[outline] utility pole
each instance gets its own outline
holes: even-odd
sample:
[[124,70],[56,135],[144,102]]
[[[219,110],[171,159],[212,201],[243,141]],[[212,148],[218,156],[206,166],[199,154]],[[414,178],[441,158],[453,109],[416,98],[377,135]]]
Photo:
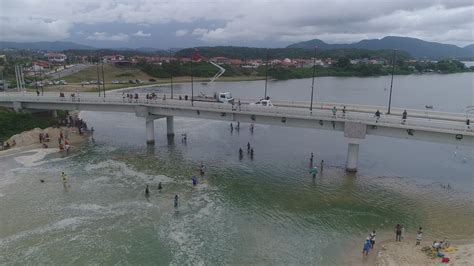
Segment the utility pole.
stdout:
[[391,82],[390,87],[389,101],[388,110],[387,114],[390,114],[391,106],[392,91],[393,85],[394,71],[395,65],[396,51],[394,48],[393,52],[392,65]]
[[266,62],[266,73],[265,86],[264,99],[267,99],[267,92],[268,76],[268,72],[269,56],[269,50],[267,47]]
[[312,113],[313,99],[314,90],[315,78],[316,54],[316,48],[318,47],[314,47],[313,64],[312,82],[311,91],[311,100],[310,109],[310,113]]
[[102,60],[101,59],[102,63],[102,72],[103,88],[103,96],[105,99],[105,83],[104,68],[104,64],[103,60],[104,62],[103,58],[101,58]]
[[100,84],[99,69],[99,58],[98,56],[97,63],[97,82],[99,94],[99,98],[101,95]]
[[173,72],[171,66],[171,50],[169,50],[169,63],[168,61],[170,68],[169,67],[170,71],[170,78],[171,94],[171,99],[173,99]]
[[193,77],[194,75],[193,71],[194,72],[193,66],[194,62],[193,64],[193,59],[191,59],[191,102],[193,107]]

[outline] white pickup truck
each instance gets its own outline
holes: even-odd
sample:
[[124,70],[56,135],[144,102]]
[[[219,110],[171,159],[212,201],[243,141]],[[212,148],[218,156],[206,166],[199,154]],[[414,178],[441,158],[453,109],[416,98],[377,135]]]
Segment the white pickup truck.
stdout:
[[207,96],[203,94],[195,97],[194,100],[197,101],[213,102],[230,103],[230,104],[234,103],[234,99],[231,94],[230,92],[223,92],[219,93],[215,93],[215,95],[213,96]]

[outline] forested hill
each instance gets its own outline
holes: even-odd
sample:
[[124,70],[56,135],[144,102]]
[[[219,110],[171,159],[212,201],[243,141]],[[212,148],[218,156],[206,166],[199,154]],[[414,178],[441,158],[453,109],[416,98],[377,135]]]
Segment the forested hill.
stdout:
[[380,50],[395,49],[408,52],[412,57],[419,58],[437,59],[448,58],[456,58],[465,59],[474,58],[472,45],[462,48],[455,45],[424,41],[420,39],[406,37],[388,36],[381,39],[369,39],[354,43],[346,44],[330,44],[318,39],[297,43],[287,46],[287,48],[300,48],[311,49],[316,46],[323,50],[334,49],[357,49]]
[[[181,50],[176,53],[176,57],[190,58],[196,48],[200,55],[207,58],[218,57],[220,56],[235,59],[266,59],[268,49],[268,55],[270,59],[299,58],[305,59],[312,58],[315,50],[299,48],[274,48],[270,49],[264,48],[239,47],[231,46],[217,46],[215,47],[205,47],[189,48]],[[381,50],[375,51],[360,49],[340,49],[326,50],[318,49],[316,52],[316,58],[331,58],[335,59],[345,57],[353,59],[366,58],[379,58],[390,59],[393,55],[393,51],[387,50]],[[396,57],[400,59],[406,59],[410,57],[407,52],[399,52]]]

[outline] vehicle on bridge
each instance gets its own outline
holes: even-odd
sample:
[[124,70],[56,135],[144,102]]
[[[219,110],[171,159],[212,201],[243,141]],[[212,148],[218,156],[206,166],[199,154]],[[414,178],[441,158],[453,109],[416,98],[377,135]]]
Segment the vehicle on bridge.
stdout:
[[234,99],[231,94],[230,92],[223,92],[219,93],[215,93],[214,96],[207,96],[203,93],[201,93],[201,95],[194,97],[195,102],[196,101],[215,102],[226,103],[230,103],[230,104],[234,103]]
[[248,105],[257,106],[268,107],[272,107],[274,106],[271,101],[271,100],[262,99],[257,102],[255,103],[251,103]]

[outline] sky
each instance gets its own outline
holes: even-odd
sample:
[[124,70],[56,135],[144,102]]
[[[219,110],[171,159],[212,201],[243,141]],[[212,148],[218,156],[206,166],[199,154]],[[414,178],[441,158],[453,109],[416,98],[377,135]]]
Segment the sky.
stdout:
[[349,43],[367,39],[381,38],[385,36],[403,36],[463,46],[474,43],[474,0],[98,0],[0,0],[0,40],[5,41],[31,42],[36,41],[70,41],[91,46],[113,48],[125,47],[132,48],[149,47],[161,49],[224,45],[262,47],[284,47],[295,42],[320,39],[328,43]]

